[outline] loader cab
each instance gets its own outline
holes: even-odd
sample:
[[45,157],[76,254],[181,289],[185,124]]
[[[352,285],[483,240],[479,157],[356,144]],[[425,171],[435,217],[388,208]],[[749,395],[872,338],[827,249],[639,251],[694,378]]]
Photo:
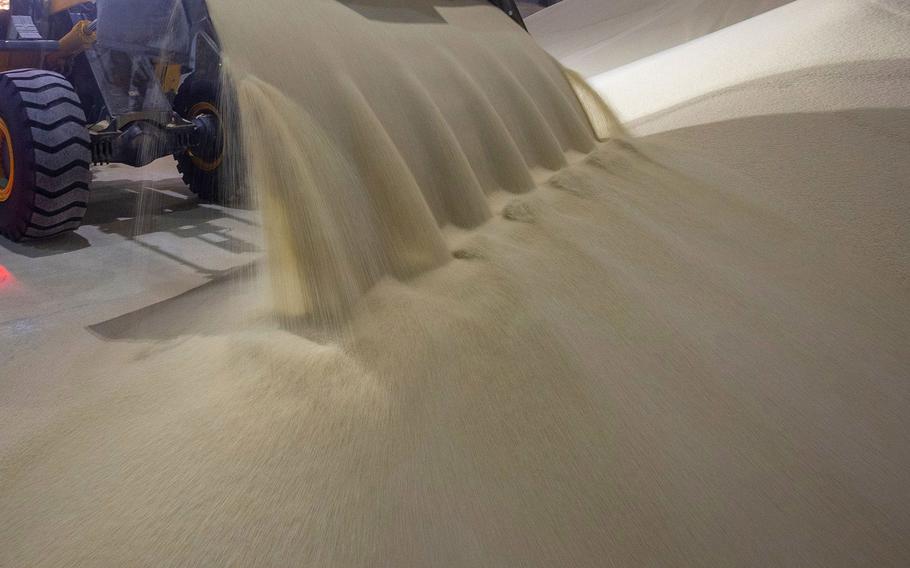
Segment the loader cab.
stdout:
[[35,0],[0,0],[0,72],[18,68],[35,67],[41,65],[45,54],[57,48],[57,43],[53,41],[48,41],[39,28],[34,17],[41,12],[36,12]]

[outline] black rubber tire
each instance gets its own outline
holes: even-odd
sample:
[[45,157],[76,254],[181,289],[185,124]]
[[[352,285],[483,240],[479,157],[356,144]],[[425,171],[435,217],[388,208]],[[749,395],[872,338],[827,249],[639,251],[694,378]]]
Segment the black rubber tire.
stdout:
[[[177,166],[184,182],[200,199],[222,205],[240,205],[244,201],[241,189],[242,183],[241,171],[238,164],[240,158],[237,113],[233,105],[226,102],[229,98],[223,96],[219,85],[209,79],[196,79],[191,75],[182,84],[174,100],[173,107],[176,112],[188,120],[192,120],[191,111],[197,104],[208,103],[216,108],[221,118],[221,127],[225,128],[226,121],[229,125],[227,134],[222,132],[223,147],[220,164],[214,169],[209,171],[199,167],[198,161],[189,150],[176,154]],[[232,108],[227,109],[223,108],[226,104]]]
[[0,74],[0,116],[6,124],[11,137],[15,167],[12,190],[8,198],[0,204],[0,233],[12,240],[48,237],[79,228],[85,213],[89,194],[91,153],[89,135],[80,101],[71,84],[59,74],[38,69],[21,69]]

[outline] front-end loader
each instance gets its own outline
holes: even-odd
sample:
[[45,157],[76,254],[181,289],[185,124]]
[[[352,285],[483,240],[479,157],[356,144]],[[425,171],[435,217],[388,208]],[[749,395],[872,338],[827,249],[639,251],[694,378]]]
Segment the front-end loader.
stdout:
[[[201,199],[230,204],[240,196],[227,172],[232,170],[224,148],[231,135],[226,132],[225,107],[219,41],[204,0],[0,0],[0,234],[14,240],[49,237],[79,228],[88,205],[92,164],[118,163],[138,167],[172,154],[186,183]],[[522,25],[514,0],[488,0]]]

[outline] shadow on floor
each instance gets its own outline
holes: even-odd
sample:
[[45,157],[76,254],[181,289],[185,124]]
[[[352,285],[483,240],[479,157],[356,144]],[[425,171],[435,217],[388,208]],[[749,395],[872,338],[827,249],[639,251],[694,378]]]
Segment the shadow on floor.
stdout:
[[9,240],[4,237],[0,237],[0,247],[16,254],[30,258],[39,258],[59,255],[87,248],[91,246],[88,240],[80,235],[70,232],[46,240],[15,242]]
[[[218,224],[220,220],[228,219],[250,226],[257,226],[255,222],[220,206],[199,202],[179,178],[153,181],[126,179],[93,182],[88,206],[80,232],[67,233],[43,240],[33,240],[16,243],[0,237],[0,247],[16,254],[31,258],[46,257],[69,253],[91,247],[93,243],[83,235],[86,228],[96,228],[103,234],[117,235],[135,242],[145,248],[156,248],[136,238],[153,233],[167,233],[183,239],[199,239],[210,245],[235,254],[240,254],[259,251],[257,245],[237,237],[235,233]],[[207,271],[161,250],[157,252],[203,272]]]
[[443,24],[448,23],[429,2],[424,6],[415,6],[413,2],[398,0],[336,0],[341,4],[369,20],[393,23],[432,23]]
[[[250,295],[254,289],[253,281],[259,268],[253,263],[213,274],[211,281],[172,298],[167,299],[112,319],[92,325],[86,329],[104,340],[160,340],[173,339],[183,335],[215,335],[235,327],[240,321],[249,321],[248,313],[240,310],[224,310],[225,305],[248,305],[250,302],[241,302],[241,296]],[[196,317],[186,317],[193,313]]]

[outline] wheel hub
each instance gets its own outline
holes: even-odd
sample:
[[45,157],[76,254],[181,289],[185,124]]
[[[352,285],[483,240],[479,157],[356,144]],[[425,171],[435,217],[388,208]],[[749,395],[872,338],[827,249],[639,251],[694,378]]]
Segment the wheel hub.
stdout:
[[202,102],[193,106],[189,113],[191,119],[196,125],[198,135],[200,140],[199,144],[187,151],[196,167],[203,171],[210,172],[215,170],[222,164],[224,153],[224,138],[222,130],[222,122],[220,113],[215,105],[207,102]]
[[14,181],[15,165],[15,161],[13,151],[12,138],[8,128],[4,120],[0,117],[0,202],[6,201],[11,196]]

